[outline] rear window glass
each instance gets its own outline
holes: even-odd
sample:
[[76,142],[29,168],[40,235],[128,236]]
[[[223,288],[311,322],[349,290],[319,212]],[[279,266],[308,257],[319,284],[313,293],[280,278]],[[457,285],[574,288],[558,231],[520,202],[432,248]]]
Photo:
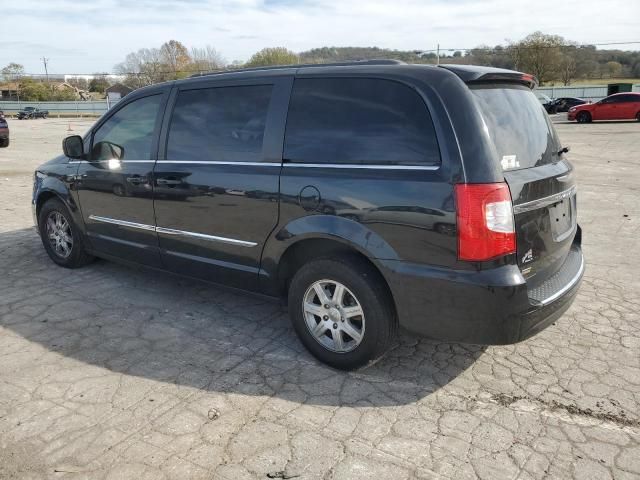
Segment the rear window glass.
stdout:
[[434,126],[425,103],[415,90],[398,82],[380,79],[348,78],[323,78],[319,79],[296,79],[291,98],[287,122],[285,145],[285,158],[293,162],[302,163],[325,164],[439,165],[440,157]]
[[495,145],[503,170],[513,170],[533,167],[555,162],[559,160],[557,153],[559,143],[554,129],[543,107],[532,91],[526,87],[520,86],[486,86],[472,86],[472,90],[489,131],[488,132]]

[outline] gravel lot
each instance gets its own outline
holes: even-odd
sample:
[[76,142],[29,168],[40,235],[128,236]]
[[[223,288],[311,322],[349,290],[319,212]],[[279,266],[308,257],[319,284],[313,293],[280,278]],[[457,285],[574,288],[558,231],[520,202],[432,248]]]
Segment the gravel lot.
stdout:
[[60,140],[68,133],[82,133],[90,124],[87,120],[10,121],[12,144],[0,153],[0,478],[103,479],[276,478],[327,479],[481,478],[640,479],[640,191],[640,123],[557,124],[559,135],[570,148],[579,181],[579,220],[583,228],[587,271],[577,302],[561,320],[537,336],[518,345],[488,348],[436,342],[402,335],[399,346],[375,366],[353,373],[340,373],[316,363],[301,347],[279,305],[198,282],[100,261],[78,271],[61,270],[48,259],[32,226],[30,206],[31,176],[34,167],[61,151]]

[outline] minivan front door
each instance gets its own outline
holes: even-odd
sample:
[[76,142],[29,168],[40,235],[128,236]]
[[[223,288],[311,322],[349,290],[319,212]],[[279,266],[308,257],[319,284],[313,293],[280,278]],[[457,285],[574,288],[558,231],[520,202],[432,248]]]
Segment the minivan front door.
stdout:
[[83,217],[89,241],[93,250],[134,262],[156,267],[161,266],[153,212],[152,175],[157,149],[157,135],[160,125],[160,120],[167,93],[159,93],[132,100],[121,107],[93,130],[90,149],[85,160],[80,161],[76,183]]
[[288,97],[292,79],[280,77],[245,82],[213,81],[182,86],[174,91],[170,103],[174,105],[163,126],[161,151],[154,172],[154,201],[158,238],[164,267],[176,272],[251,290],[257,286],[263,245],[278,220],[279,178],[282,154],[282,142]]

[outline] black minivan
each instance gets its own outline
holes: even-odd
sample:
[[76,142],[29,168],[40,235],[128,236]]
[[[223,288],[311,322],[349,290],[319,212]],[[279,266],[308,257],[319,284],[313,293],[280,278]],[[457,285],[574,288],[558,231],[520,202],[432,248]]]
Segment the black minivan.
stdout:
[[305,65],[217,73],[145,87],[130,94],[102,117],[84,137],[70,136],[63,141],[64,154],[40,166],[34,176],[33,211],[45,249],[53,261],[64,267],[80,267],[96,256],[161,269],[286,300],[295,331],[311,353],[331,366],[350,370],[378,359],[390,346],[398,327],[440,340],[484,344],[509,344],[528,338],[558,319],[574,299],[584,270],[580,229],[576,221],[576,187],[573,169],[547,115],[534,94],[536,78],[516,71],[461,65],[411,65],[390,61],[370,61],[347,64]]

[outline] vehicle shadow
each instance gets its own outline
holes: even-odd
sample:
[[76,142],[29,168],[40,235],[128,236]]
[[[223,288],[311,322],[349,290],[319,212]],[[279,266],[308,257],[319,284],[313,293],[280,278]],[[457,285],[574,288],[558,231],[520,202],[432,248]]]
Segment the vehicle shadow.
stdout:
[[[59,268],[47,257],[35,232],[31,229],[0,233],[0,271],[5,273],[0,282],[0,326],[65,358],[128,375],[216,392],[272,396],[307,404],[339,406],[390,406],[416,402],[450,382],[472,365],[484,351],[484,347],[435,342],[402,333],[396,346],[379,362],[355,372],[340,372],[324,366],[307,353],[293,332],[286,313],[279,304],[243,293],[231,292],[215,286],[162,273],[99,261],[76,271]],[[15,375],[29,375],[26,367],[16,371]],[[35,355],[30,366],[36,367],[39,358]]]

